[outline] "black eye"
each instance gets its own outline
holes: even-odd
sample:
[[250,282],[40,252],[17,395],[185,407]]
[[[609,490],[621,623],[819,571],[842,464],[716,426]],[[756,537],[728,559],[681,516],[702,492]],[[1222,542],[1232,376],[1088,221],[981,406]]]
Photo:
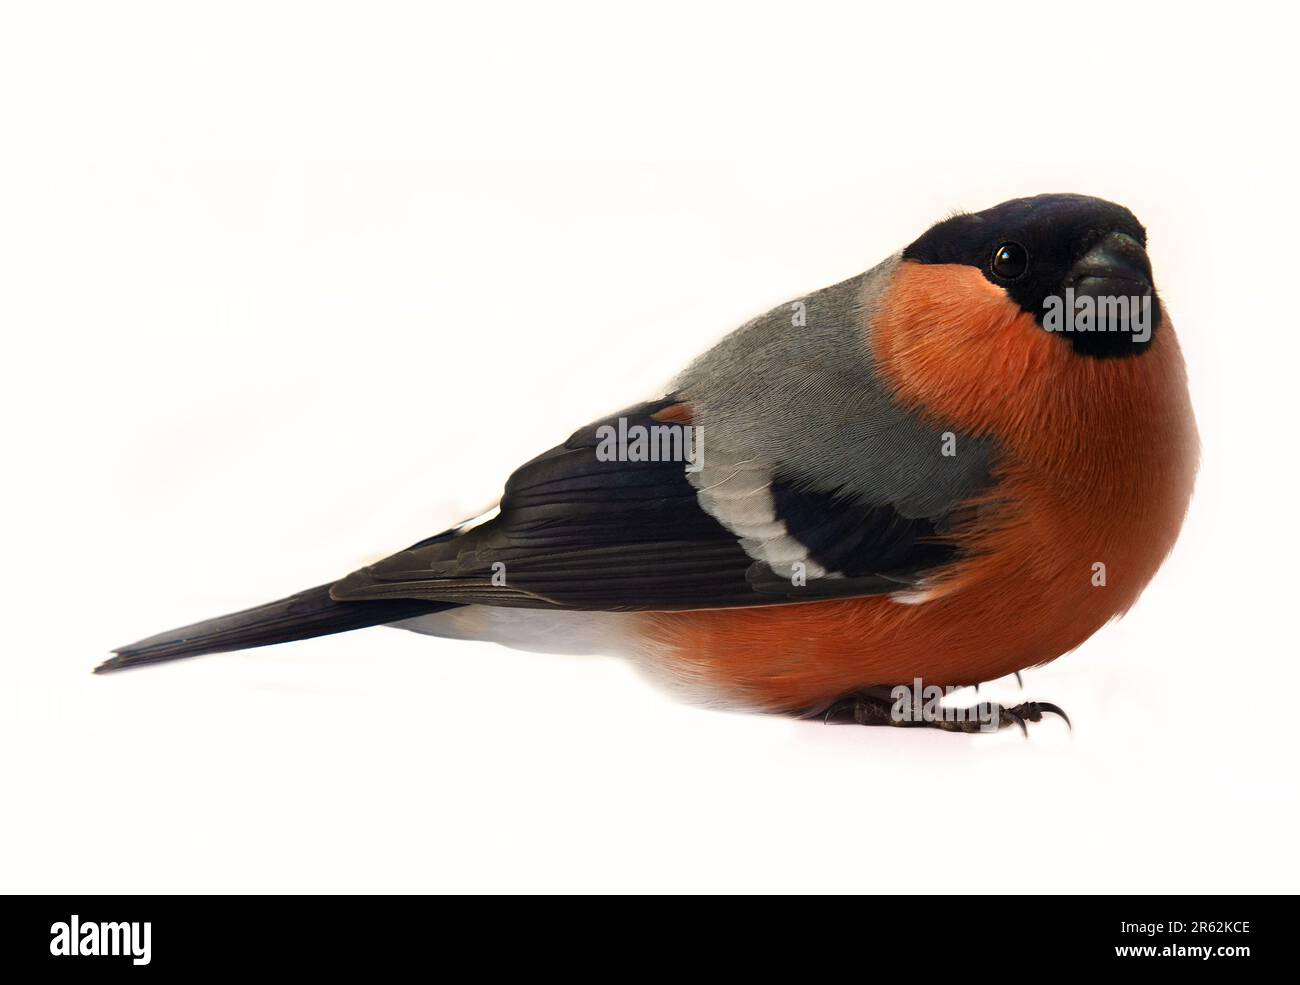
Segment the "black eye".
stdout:
[[991,262],[991,269],[995,276],[1007,280],[1014,280],[1022,276],[1028,268],[1029,258],[1026,249],[1017,242],[1007,242],[1000,245],[994,252]]

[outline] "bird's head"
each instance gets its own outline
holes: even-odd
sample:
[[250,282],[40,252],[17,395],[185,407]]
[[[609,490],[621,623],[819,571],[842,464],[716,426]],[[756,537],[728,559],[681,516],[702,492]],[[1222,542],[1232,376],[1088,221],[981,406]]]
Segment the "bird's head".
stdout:
[[959,214],[935,224],[900,254],[872,321],[871,344],[877,363],[901,399],[977,431],[995,433],[1051,427],[1062,433],[1089,420],[1100,426],[1113,415],[1131,413],[1142,390],[1152,389],[1154,397],[1183,384],[1181,356],[1155,291],[1144,228],[1126,207],[1077,194],[1049,194],[1012,200],[977,213]]
[[[999,294],[1085,358],[1135,358],[1147,352],[1162,316],[1146,251],[1146,231],[1129,209],[1100,199],[1074,194],[1050,194],[1012,200],[978,213],[957,215],[938,223],[903,251],[903,261],[914,264],[969,267],[997,289]],[[1150,320],[1142,325],[1143,299],[1149,299]]]

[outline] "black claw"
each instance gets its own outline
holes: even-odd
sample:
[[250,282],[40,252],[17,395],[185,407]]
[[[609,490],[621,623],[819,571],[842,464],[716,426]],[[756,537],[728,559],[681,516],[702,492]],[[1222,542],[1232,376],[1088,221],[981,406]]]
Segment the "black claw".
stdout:
[[1072,732],[1072,724],[1063,709],[1053,703],[1036,701],[1026,702],[1009,709],[1005,709],[1008,715],[1020,725],[1023,731],[1027,733],[1025,722],[1037,722],[1041,720],[1044,713],[1051,713],[1060,716],[1066,723]]
[[1062,718],[1065,722],[1070,731],[1072,731],[1072,724],[1066,712],[1056,704],[1048,702],[1034,702],[1040,712],[1045,712],[1055,714]]
[[1023,689],[1023,681],[1020,671],[1015,671],[1014,675],[1021,689]]
[[829,724],[833,716],[842,711],[850,711],[854,709],[856,702],[856,698],[844,698],[832,703],[826,710],[823,716],[823,724]]

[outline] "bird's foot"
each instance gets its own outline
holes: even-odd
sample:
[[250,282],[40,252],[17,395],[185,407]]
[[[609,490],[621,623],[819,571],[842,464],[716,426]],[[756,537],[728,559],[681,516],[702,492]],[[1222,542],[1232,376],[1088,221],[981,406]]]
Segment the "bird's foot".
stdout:
[[806,717],[821,717],[825,723],[931,728],[952,732],[967,733],[993,732],[1016,724],[1027,737],[1027,723],[1041,721],[1045,713],[1058,715],[1071,727],[1068,715],[1054,703],[1038,701],[1025,702],[1009,707],[988,701],[965,707],[944,706],[938,699],[941,689],[934,695],[917,695],[912,687],[903,685],[894,688],[874,687],[855,692],[811,713]]

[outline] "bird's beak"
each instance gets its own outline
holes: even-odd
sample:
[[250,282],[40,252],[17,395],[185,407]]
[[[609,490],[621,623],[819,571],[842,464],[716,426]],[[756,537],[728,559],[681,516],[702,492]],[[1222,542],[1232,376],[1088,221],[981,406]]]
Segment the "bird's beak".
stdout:
[[1077,293],[1096,294],[1095,287],[1115,287],[1114,293],[1134,293],[1149,292],[1152,287],[1151,264],[1143,247],[1136,239],[1123,233],[1111,232],[1075,263],[1070,276]]
[[1066,284],[1074,287],[1076,296],[1089,295],[1096,297],[1107,295],[1143,296],[1152,293],[1152,271],[1150,261],[1143,246],[1134,238],[1124,233],[1112,232],[1095,245],[1073,265]]
[[[1159,303],[1154,294],[1151,263],[1142,245],[1133,237],[1117,231],[1108,234],[1074,264],[1066,280],[1066,286],[1072,288],[1076,299],[1091,295],[1098,303],[1098,312],[1117,310],[1101,302],[1122,297],[1132,300],[1151,297],[1148,303],[1155,312],[1155,321],[1159,320]],[[1126,323],[1102,327],[1113,331],[1128,331],[1131,326]],[[1130,308],[1126,305],[1117,320],[1127,322]]]

